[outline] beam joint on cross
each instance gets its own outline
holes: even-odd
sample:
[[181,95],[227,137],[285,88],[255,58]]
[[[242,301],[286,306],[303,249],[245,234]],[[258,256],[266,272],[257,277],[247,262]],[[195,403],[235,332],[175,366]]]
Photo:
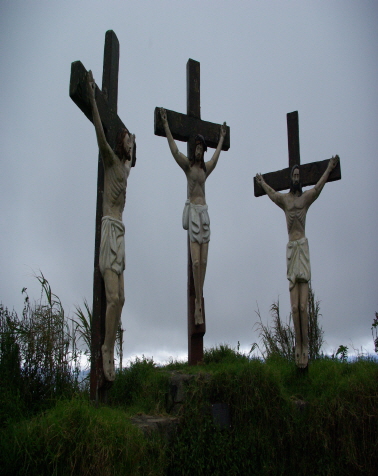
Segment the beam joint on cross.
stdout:
[[[167,114],[167,118],[173,138],[180,141],[187,142],[196,134],[199,133],[204,136],[207,146],[211,148],[216,148],[219,141],[220,125],[216,124],[170,110],[166,110]],[[154,133],[159,136],[166,137],[164,128],[160,113],[160,108],[156,106],[154,113]],[[227,132],[222,146],[222,150],[227,151],[230,147],[230,129],[227,125]]]
[[[291,179],[291,170],[294,165],[300,165],[300,171],[301,183],[303,187],[314,185],[319,181],[326,169],[330,159],[304,164],[300,164],[299,133],[299,127],[298,110],[287,114],[288,147],[289,161],[289,167],[278,171],[267,173],[262,175],[266,183],[276,191],[280,191],[290,189]],[[341,167],[339,161],[337,165],[331,172],[327,181],[328,182],[336,181],[341,179]],[[267,194],[257,182],[254,176],[254,195],[257,197]]]

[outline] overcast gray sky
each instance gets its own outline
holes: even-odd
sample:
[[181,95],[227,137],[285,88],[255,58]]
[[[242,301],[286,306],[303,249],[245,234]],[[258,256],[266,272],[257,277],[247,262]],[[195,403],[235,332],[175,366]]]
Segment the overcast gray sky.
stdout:
[[[170,154],[166,139],[154,135],[153,112],[157,105],[186,114],[186,64],[189,57],[201,63],[201,111],[203,120],[220,123],[226,120],[231,129],[231,149],[221,154],[217,167],[207,182],[206,194],[211,221],[211,238],[205,287],[207,330],[204,341],[207,348],[223,342],[247,350],[259,338],[255,327],[257,307],[266,323],[272,301],[279,299],[283,317],[290,313],[285,257],[287,234],[284,213],[266,197],[254,198],[252,176],[288,167],[286,113],[299,110],[301,163],[327,159],[339,153],[343,180],[328,184],[308,212],[306,232],[310,246],[313,288],[320,305],[327,352],[332,352],[341,344],[373,353],[370,327],[378,307],[377,273],[378,123],[378,6],[376,1],[111,1],[1,1],[0,8],[1,87],[0,91],[1,149],[0,187],[2,210],[0,217],[1,243],[0,253],[1,273],[0,302],[21,313],[23,301],[21,290],[25,286],[33,299],[39,298],[39,287],[32,274],[42,270],[70,316],[84,298],[92,302],[92,289],[97,168],[97,147],[93,126],[68,96],[71,61],[80,60],[101,85],[104,39],[106,30],[113,29],[120,41],[119,116],[137,138],[137,163],[129,178],[125,213],[127,266],[125,276],[126,300],[122,316],[126,357],[144,354],[159,361],[187,357],[186,292],[186,233],[180,224],[186,195],[186,177]],[[178,142],[179,149],[186,154],[186,143]]]

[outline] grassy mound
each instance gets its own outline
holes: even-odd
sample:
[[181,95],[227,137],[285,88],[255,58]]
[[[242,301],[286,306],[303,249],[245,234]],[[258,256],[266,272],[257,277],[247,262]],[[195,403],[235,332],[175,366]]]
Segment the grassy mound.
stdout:
[[[282,358],[251,359],[224,346],[205,352],[205,365],[193,367],[180,362],[158,368],[150,359],[138,359],[120,372],[110,393],[108,405],[96,408],[83,396],[58,401],[55,406],[35,416],[8,420],[0,431],[0,466],[3,474],[18,475],[124,475],[284,475],[293,473],[311,475],[374,475],[378,466],[378,364],[375,360],[361,359],[353,363],[325,358],[312,362],[308,373],[299,373],[293,364]],[[130,417],[139,413],[166,414],[166,399],[172,372],[192,375],[186,381],[186,398],[179,411],[181,423],[177,432],[169,441],[154,433],[146,436],[131,424]],[[225,404],[229,410],[230,426],[221,428],[213,418],[211,407],[217,403]],[[17,407],[17,398],[12,404]]]

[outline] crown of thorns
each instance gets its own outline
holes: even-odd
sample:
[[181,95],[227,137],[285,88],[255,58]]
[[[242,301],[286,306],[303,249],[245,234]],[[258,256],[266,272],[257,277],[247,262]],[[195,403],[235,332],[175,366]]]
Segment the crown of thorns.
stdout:
[[207,146],[204,137],[202,135],[198,134],[195,138],[195,144],[202,144],[203,146],[203,151],[206,152],[207,150]]

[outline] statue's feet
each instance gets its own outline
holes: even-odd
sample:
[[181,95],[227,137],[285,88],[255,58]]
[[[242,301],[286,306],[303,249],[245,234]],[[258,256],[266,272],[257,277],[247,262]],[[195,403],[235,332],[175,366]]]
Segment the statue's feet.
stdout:
[[301,368],[303,369],[307,367],[308,363],[308,346],[306,346],[296,345],[295,350],[295,359],[297,367]]
[[112,351],[108,350],[107,346],[103,345],[102,345],[101,349],[102,351],[103,367],[105,378],[107,381],[111,381],[111,382],[115,380],[115,376],[114,355],[114,351]]
[[203,319],[202,310],[201,304],[197,302],[197,298],[195,301],[195,315],[194,313],[195,321],[195,325],[200,325],[204,323]]

